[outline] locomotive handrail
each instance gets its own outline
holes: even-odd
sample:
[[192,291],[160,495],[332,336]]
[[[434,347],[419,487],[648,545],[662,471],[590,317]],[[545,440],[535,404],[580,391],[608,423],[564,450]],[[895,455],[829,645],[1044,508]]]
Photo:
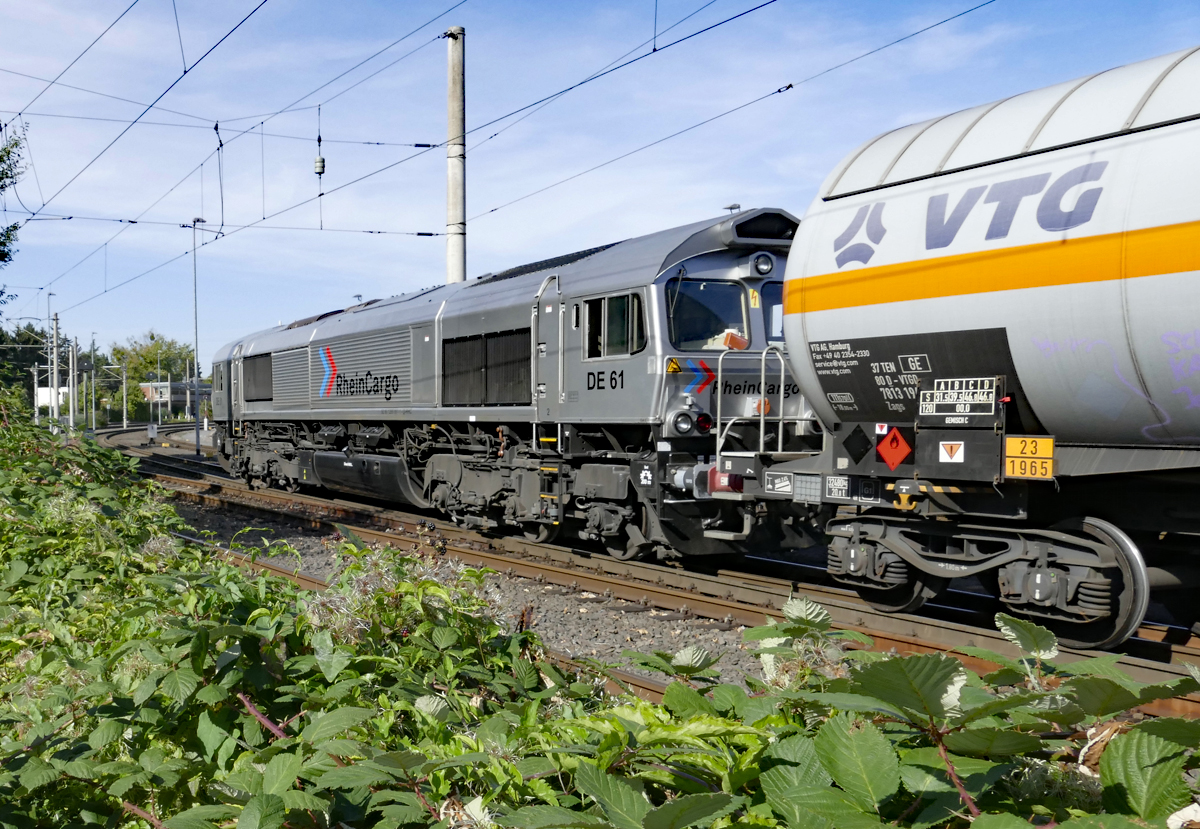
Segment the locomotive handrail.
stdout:
[[[541,304],[543,296],[553,280],[560,298],[557,304],[561,304],[561,287],[558,274],[550,274],[544,278],[536,294],[531,315],[531,402],[534,409],[533,420],[535,424],[541,421],[539,406],[539,384],[541,376],[539,358]],[[560,308],[559,321],[560,344],[562,339],[562,317]],[[558,355],[561,369],[562,350],[560,346]],[[562,381],[560,369],[559,387],[561,392]]]
[[[767,413],[770,406],[769,396],[766,391],[767,355],[773,353],[780,360],[780,367],[778,393],[779,397],[779,408],[774,420],[780,424],[780,428],[777,432],[777,443],[776,452],[783,452],[783,437],[785,381],[789,368],[783,351],[777,345],[768,345],[759,352],[760,366],[759,399],[757,404],[759,427],[759,438],[758,455],[766,452],[765,444]],[[733,350],[724,350],[718,358],[716,383],[717,387],[716,426],[717,435],[716,462],[719,470],[724,442],[729,431],[736,422],[749,420],[749,417],[734,415],[722,430],[723,418],[722,414],[724,393],[723,386],[723,361]],[[751,356],[743,352],[736,352],[740,355]]]

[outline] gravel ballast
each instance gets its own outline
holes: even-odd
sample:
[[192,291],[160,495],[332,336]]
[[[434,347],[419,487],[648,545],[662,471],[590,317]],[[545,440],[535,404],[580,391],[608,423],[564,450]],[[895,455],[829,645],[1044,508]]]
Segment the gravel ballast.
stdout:
[[[746,676],[761,677],[760,663],[741,641],[741,629],[656,609],[646,609],[632,603],[541,584],[533,580],[496,574],[489,578],[501,618],[514,626],[524,609],[531,608],[532,626],[549,649],[573,658],[584,658],[629,669],[628,661],[621,656],[623,650],[677,652],[688,646],[699,646],[722,658],[714,667],[723,682],[744,684]],[[202,537],[226,545],[236,538],[244,553],[260,549],[259,560],[325,580],[333,578],[342,563],[332,547],[336,534],[327,528],[310,526],[305,522],[246,509],[199,504],[176,499],[173,504],[181,517]],[[295,554],[269,556],[272,546],[285,541],[300,554],[299,564]]]

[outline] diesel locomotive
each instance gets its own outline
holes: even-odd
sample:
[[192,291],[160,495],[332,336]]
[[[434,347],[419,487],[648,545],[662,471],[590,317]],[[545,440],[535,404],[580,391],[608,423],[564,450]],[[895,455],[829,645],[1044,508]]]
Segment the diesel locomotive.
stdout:
[[[213,390],[218,455],[228,471],[257,484],[294,489],[307,483],[438,510],[463,526],[489,532],[519,531],[535,539],[549,540],[562,532],[601,545],[616,558],[716,554],[811,541],[815,508],[792,502],[766,503],[715,498],[721,492],[737,497],[737,477],[716,471],[714,385],[718,366],[732,391],[722,398],[723,413],[753,414],[762,397],[757,382],[765,355],[776,380],[783,371],[783,262],[799,221],[783,210],[758,209],[644,236],[451,284],[366,303],[259,332],[224,346],[215,358]],[[761,437],[791,452],[820,449],[820,431],[793,382],[769,420],[744,416],[725,436],[731,446],[758,447]]]
[[225,467],[253,482],[293,488],[310,483],[440,510],[464,526],[549,539],[562,532],[600,544],[618,558],[717,554],[825,543],[827,572],[885,611],[914,611],[957,579],[972,578],[1012,612],[1051,627],[1070,645],[1111,648],[1138,630],[1154,597],[1181,621],[1193,622],[1200,488],[1200,59],[1200,46],[890,131],[855,149],[829,176],[801,221],[780,209],[753,210],[299,321],[232,342],[219,351],[214,369],[215,442]]

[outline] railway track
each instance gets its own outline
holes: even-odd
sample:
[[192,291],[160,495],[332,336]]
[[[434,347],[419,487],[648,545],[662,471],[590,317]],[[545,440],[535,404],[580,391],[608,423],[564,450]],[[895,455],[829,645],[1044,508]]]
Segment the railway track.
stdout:
[[[302,573],[250,558],[213,542],[180,533],[172,533],[177,537],[190,543],[220,550],[222,555],[241,567],[258,572],[264,572],[287,579],[306,590],[321,591],[328,588],[328,583]],[[644,699],[660,703],[667,686],[665,682],[618,669],[608,669],[607,688],[612,693],[630,692]],[[572,670],[587,671],[586,667],[565,655],[548,650],[544,652],[549,663]]]
[[[200,503],[257,509],[303,521],[314,527],[346,526],[367,541],[388,543],[428,541],[430,528],[449,554],[464,562],[573,591],[594,593],[610,599],[668,611],[683,616],[718,620],[737,625],[759,625],[778,613],[788,598],[804,594],[829,610],[836,628],[859,631],[873,638],[875,650],[911,653],[950,651],[962,647],[982,647],[1013,657],[1018,653],[989,623],[959,606],[927,606],[921,615],[882,613],[865,604],[851,591],[768,575],[728,570],[698,572],[644,562],[627,562],[551,544],[534,543],[519,537],[485,537],[447,522],[371,504],[268,490],[253,490],[219,472],[219,467],[162,456],[153,449],[121,447],[161,470],[144,469],[143,473],[176,491],[178,497]],[[1188,675],[1184,663],[1200,664],[1200,637],[1167,625],[1146,624],[1123,647],[1119,665],[1138,681],[1152,684]],[[1148,714],[1200,717],[1200,697],[1158,701],[1144,708]],[[1060,661],[1069,662],[1098,655],[1095,651],[1062,648]],[[989,671],[993,664],[955,652],[973,670]]]

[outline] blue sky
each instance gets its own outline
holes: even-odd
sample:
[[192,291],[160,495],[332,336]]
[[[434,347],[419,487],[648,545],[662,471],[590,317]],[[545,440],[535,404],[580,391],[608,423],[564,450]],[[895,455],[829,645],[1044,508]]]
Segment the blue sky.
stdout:
[[[973,1],[777,2],[584,86],[487,141],[507,121],[475,133],[468,141],[468,217],[468,269],[472,276],[717,215],[724,205],[779,206],[801,215],[830,168],[863,140],[897,126],[1200,43],[1200,5],[1195,2],[1110,2],[1001,0],[927,33],[610,166],[490,214],[486,211],[976,5]],[[105,345],[153,329],[191,341],[191,260],[186,256],[120,288],[102,291],[190,249],[191,231],[177,226],[199,216],[227,226],[248,224],[315,195],[316,110],[304,109],[275,116],[259,131],[260,116],[277,111],[453,5],[456,0],[334,3],[270,0],[159,102],[193,118],[152,109],[143,120],[196,126],[136,125],[73,183],[52,197],[143,110],[140,106],[57,86],[46,92],[25,114],[33,166],[6,202],[5,222],[21,219],[20,205],[77,219],[35,221],[22,228],[17,258],[0,276],[19,298],[4,309],[5,317],[45,316],[48,290],[67,332]],[[435,143],[445,139],[446,43],[434,37],[453,24],[467,29],[467,108],[469,129],[583,79],[653,36],[654,0],[584,3],[470,0],[299,106],[322,102],[412,49],[414,54],[321,107],[326,190],[416,153],[412,148],[336,142]],[[283,321],[440,282],[444,277],[444,238],[248,228],[204,247],[199,256],[202,359],[230,338]],[[181,31],[167,0],[141,0],[61,81],[148,104],[179,76],[183,58],[194,61],[258,3],[245,0],[176,0]],[[7,121],[46,85],[12,72],[52,79],[131,2],[41,0],[0,6],[6,45],[0,61],[0,118]],[[445,151],[436,149],[322,199],[326,228],[442,232],[445,221]],[[659,38],[659,46],[757,5],[763,0],[718,0]],[[132,226],[78,218],[135,218],[217,148],[216,122],[228,147],[188,178]],[[703,7],[708,0],[658,0],[659,30]],[[264,225],[315,228],[320,219],[315,202],[267,220]],[[108,247],[60,276],[103,243]]]

